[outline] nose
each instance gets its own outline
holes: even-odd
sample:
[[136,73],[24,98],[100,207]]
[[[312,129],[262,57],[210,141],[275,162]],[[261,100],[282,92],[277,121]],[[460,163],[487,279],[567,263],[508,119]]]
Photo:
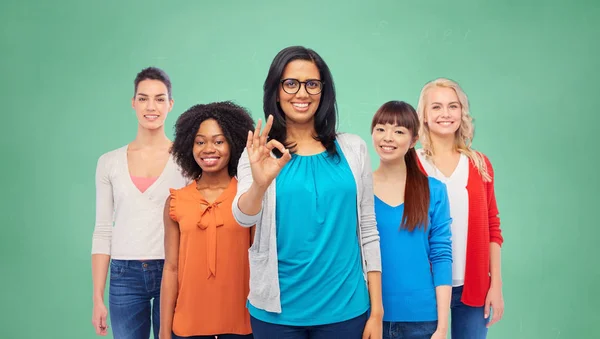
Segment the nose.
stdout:
[[150,111],[154,111],[155,109],[155,105],[154,101],[149,99],[150,100],[147,100],[146,110]]
[[296,93],[296,97],[301,98],[305,98],[309,96],[308,92],[306,90],[306,84],[302,84],[301,82],[298,92]]
[[393,141],[392,134],[393,132],[388,130],[388,131],[385,132],[383,140],[386,142],[391,142]]
[[204,149],[201,151],[204,153],[211,153],[215,152],[215,148],[213,143],[209,142],[207,144],[206,142]]

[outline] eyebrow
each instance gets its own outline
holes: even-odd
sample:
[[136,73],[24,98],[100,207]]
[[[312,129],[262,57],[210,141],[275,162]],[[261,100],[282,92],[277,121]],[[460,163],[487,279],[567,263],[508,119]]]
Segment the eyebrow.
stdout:
[[[452,101],[454,102],[450,102],[449,104],[460,104],[460,102],[456,101]],[[440,105],[443,103],[438,102],[434,102],[430,104],[432,105],[436,104]]]
[[[224,134],[216,134],[212,136],[213,138],[216,137],[220,136],[224,136]],[[197,134],[196,137],[206,137],[205,135],[201,134]]]
[[[149,95],[143,93],[139,93],[136,95],[144,96],[148,97]],[[156,97],[161,96],[166,96],[166,94],[162,93],[161,94],[157,94]]]

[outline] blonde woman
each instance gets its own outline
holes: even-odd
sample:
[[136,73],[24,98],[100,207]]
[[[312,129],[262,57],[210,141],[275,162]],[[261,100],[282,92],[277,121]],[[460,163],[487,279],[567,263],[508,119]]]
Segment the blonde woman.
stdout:
[[421,125],[419,134],[422,147],[417,153],[423,171],[446,184],[451,210],[452,223],[451,228],[453,261],[452,268],[451,335],[453,339],[469,338],[474,339],[487,338],[487,328],[501,319],[504,308],[501,273],[501,246],[503,241],[494,190],[494,175],[492,165],[485,155],[472,149],[471,145],[474,129],[467,96],[457,83],[449,79],[439,78],[426,84],[421,91],[417,109]]

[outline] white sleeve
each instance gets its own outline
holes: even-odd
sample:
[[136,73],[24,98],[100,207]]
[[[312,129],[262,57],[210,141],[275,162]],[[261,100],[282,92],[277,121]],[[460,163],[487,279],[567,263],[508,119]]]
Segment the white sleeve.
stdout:
[[92,254],[111,254],[111,243],[114,212],[114,203],[112,185],[109,176],[109,172],[107,155],[105,154],[98,159],[95,178],[96,192],[96,214],[95,227],[92,239]]

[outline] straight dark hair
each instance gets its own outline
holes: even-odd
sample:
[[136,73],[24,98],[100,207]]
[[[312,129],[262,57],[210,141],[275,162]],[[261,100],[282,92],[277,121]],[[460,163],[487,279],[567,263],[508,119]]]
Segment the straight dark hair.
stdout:
[[[407,172],[405,188],[404,205],[404,211],[400,227],[412,231],[416,228],[422,227],[427,230],[429,220],[428,215],[430,194],[428,178],[420,169],[415,149],[412,146],[404,156]],[[407,128],[411,135],[411,139],[414,140],[418,139],[419,123],[418,116],[414,108],[409,104],[403,101],[389,101],[381,106],[374,115],[371,126],[371,133],[377,124],[390,124]]]
[[[281,82],[285,67],[291,62],[295,60],[306,60],[314,63],[318,69],[323,83],[320,102],[314,117],[314,125],[316,133],[315,140],[320,141],[327,150],[330,155],[337,155],[335,144],[337,116],[337,108],[334,82],[329,68],[323,59],[314,50],[300,46],[291,46],[280,51],[275,57],[272,62],[263,87],[264,92],[263,101],[263,108],[266,119],[269,115],[273,115],[273,124],[268,138],[277,140],[283,143],[286,148],[290,148],[291,153],[295,152],[295,144],[287,140],[286,118],[278,100],[279,90],[281,86]],[[272,151],[278,156],[282,156],[278,149]]]

